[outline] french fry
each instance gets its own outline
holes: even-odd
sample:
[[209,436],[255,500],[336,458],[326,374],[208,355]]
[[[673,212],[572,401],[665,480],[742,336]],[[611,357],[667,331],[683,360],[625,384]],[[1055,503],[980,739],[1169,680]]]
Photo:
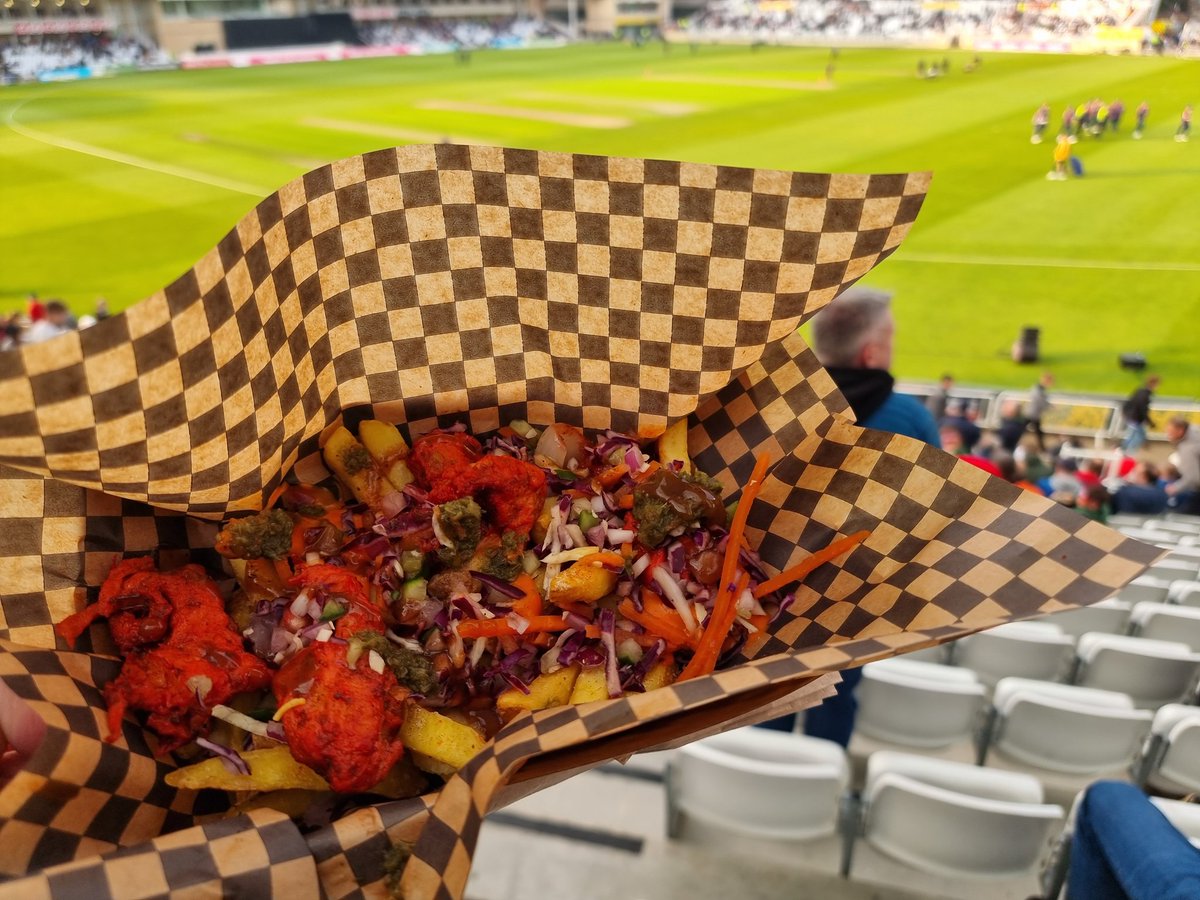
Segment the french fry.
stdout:
[[579,665],[572,665],[549,674],[540,675],[534,679],[527,694],[515,688],[510,688],[499,695],[496,702],[497,709],[502,711],[535,710],[564,705],[568,702],[576,679],[579,673]]
[[394,425],[377,420],[365,420],[359,426],[359,438],[386,478],[395,489],[400,490],[413,481],[413,475],[405,461],[409,452],[409,447]]
[[322,449],[322,454],[327,466],[339,480],[351,490],[358,501],[377,507],[382,497],[392,491],[392,486],[380,473],[373,458],[363,445],[344,427],[340,426],[329,434]]
[[609,699],[605,669],[604,666],[593,666],[583,668],[576,680],[569,699],[570,705],[577,705],[598,700],[604,700]]
[[221,759],[215,757],[168,773],[165,780],[172,787],[188,789],[211,788],[234,791],[269,791],[294,789],[328,791],[330,787],[323,778],[311,769],[295,760],[287,745],[264,749],[247,751],[240,754],[252,772],[248,775],[238,774],[227,769]]
[[435,761],[456,771],[483,748],[485,741],[474,728],[435,712],[427,710],[414,703],[408,703],[401,733],[401,739],[408,750],[415,755],[419,766],[422,759]]
[[658,438],[657,445],[659,460],[664,467],[675,461],[683,462],[683,472],[690,474],[694,472],[694,465],[689,455],[687,442],[688,434],[687,419],[678,419]]
[[676,673],[675,666],[671,663],[660,661],[650,669],[643,680],[644,689],[648,691],[669,685],[675,680]]
[[562,571],[551,580],[548,592],[548,599],[552,603],[596,602],[613,591],[618,580],[618,573],[605,567],[588,564],[587,558]]

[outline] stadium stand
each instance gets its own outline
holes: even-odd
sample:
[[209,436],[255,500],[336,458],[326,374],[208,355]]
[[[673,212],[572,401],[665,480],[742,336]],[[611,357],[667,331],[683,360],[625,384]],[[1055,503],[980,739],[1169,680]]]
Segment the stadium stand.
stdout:
[[0,81],[57,80],[82,77],[114,71],[161,67],[169,63],[169,59],[156,48],[143,41],[129,37],[117,37],[110,34],[41,34],[18,36],[7,42],[0,42]]
[[562,44],[566,39],[565,30],[555,23],[523,15],[482,18],[444,19],[427,15],[385,20],[369,18],[360,21],[347,12],[261,18],[235,17],[213,23],[219,39],[173,57],[145,34],[117,36],[118,29],[106,19],[82,20],[70,23],[71,28],[92,28],[96,31],[55,32],[50,25],[25,23],[6,39],[3,20],[0,16],[0,83],[76,79],[141,69],[174,67],[180,63],[186,68],[345,59],[360,56],[446,53],[485,49],[514,49]]
[[1062,42],[1090,38],[1102,30],[1138,29],[1148,24],[1157,5],[1147,0],[1069,0],[1054,4],[1029,4],[983,0],[951,4],[924,3],[919,0],[717,0],[687,22],[682,32],[691,41],[747,40],[786,43],[815,39],[852,43],[903,44],[937,46],[1014,41],[1047,42],[1047,49],[1061,48]]

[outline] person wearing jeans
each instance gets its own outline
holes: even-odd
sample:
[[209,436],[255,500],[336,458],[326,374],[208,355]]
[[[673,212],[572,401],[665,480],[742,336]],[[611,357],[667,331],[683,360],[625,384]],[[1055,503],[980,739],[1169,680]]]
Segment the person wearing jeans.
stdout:
[[1166,818],[1137,787],[1123,782],[1099,781],[1088,788],[1078,809],[1070,850],[1067,900],[1191,900],[1200,896],[1200,852]]

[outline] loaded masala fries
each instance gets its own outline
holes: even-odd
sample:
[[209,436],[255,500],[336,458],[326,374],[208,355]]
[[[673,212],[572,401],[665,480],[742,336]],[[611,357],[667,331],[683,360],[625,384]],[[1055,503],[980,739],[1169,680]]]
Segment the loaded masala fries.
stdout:
[[306,804],[317,790],[399,796],[420,793],[427,773],[446,777],[468,761],[505,722],[522,711],[608,699],[710,673],[765,638],[769,623],[793,600],[789,587],[809,570],[851,548],[864,534],[840,540],[793,569],[770,577],[743,536],[747,512],[761,485],[768,461],[760,459],[737,505],[726,506],[720,484],[694,467],[687,454],[685,422],[669,429],[654,445],[614,431],[592,434],[562,423],[539,429],[519,420],[483,438],[456,427],[423,434],[410,447],[395,426],[370,419],[353,435],[341,426],[328,435],[322,451],[339,489],[297,484],[285,487],[271,509],[226,523],[215,547],[230,563],[240,588],[226,600],[199,565],[160,573],[148,556],[119,561],[103,584],[98,602],[57,625],[59,634],[71,644],[97,617],[105,617],[125,661],[120,676],[104,687],[112,741],[127,709],[142,711],[162,753],[182,748],[211,757],[170,773],[172,786],[245,792],[290,791]]

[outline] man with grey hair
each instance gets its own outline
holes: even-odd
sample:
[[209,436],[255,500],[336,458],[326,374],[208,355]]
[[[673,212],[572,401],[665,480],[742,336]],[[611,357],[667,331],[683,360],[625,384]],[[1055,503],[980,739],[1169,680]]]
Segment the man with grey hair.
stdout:
[[860,425],[916,438],[939,447],[938,426],[929,412],[916,398],[894,392],[894,379],[888,370],[892,361],[895,324],[890,306],[891,294],[876,289],[856,286],[849,289],[813,318],[812,339],[815,353],[849,403]]
[[[911,436],[940,448],[938,428],[931,414],[916,398],[894,392],[894,380],[888,370],[891,365],[895,325],[890,306],[891,294],[866,287],[852,287],[813,318],[812,341],[817,356],[849,403],[860,426]],[[805,713],[805,734],[848,746],[858,708],[854,691],[861,678],[861,669],[843,670],[836,695]],[[792,731],[794,715],[767,723],[767,727]]]

